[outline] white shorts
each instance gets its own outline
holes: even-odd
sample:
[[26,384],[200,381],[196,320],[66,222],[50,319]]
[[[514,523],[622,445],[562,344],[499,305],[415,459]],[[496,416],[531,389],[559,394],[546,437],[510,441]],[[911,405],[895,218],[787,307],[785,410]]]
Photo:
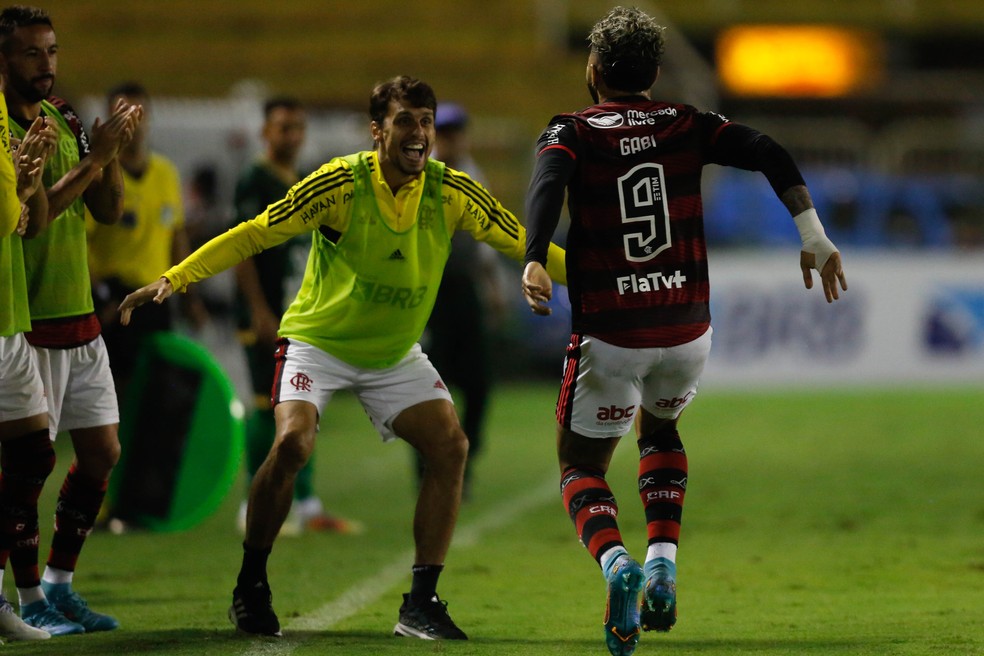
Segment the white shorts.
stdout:
[[398,437],[392,430],[392,422],[403,410],[426,401],[442,399],[454,402],[440,375],[416,343],[403,359],[391,367],[383,369],[369,369],[352,366],[316,347],[290,338],[277,351],[278,360],[273,389],[273,404],[286,401],[301,400],[314,404],[320,416],[334,393],[339,390],[350,390],[354,392],[384,441],[390,441]]
[[710,327],[702,336],[688,343],[672,347],[631,349],[615,346],[589,336],[573,336],[565,363],[564,377],[557,405],[557,420],[565,428],[589,438],[622,437],[630,431],[639,407],[643,408],[658,418],[675,419],[695,397],[699,380],[710,351],[712,331]]
[[38,364],[38,357],[36,351],[27,341],[22,332],[8,337],[0,337],[0,423],[48,413],[48,406]]
[[53,440],[59,431],[111,425],[119,423],[119,409],[107,351],[101,335],[94,340],[80,347],[65,349],[36,348],[41,374],[48,400],[49,428]]

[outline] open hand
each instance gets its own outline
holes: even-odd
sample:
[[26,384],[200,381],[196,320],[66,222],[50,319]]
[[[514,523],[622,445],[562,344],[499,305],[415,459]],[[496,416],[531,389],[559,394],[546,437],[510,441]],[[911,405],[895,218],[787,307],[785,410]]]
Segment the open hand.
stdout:
[[[833,252],[828,258],[820,272],[821,282],[826,299],[829,304],[839,298],[838,283],[841,289],[846,291],[848,287],[839,252]],[[812,270],[816,268],[816,255],[802,250],[800,264],[803,275],[804,284],[807,289],[813,288]]]
[[129,324],[131,315],[134,309],[147,302],[150,301],[160,304],[173,294],[174,290],[172,284],[167,278],[162,277],[156,281],[137,290],[126,296],[118,308],[121,313],[120,323],[125,326]]

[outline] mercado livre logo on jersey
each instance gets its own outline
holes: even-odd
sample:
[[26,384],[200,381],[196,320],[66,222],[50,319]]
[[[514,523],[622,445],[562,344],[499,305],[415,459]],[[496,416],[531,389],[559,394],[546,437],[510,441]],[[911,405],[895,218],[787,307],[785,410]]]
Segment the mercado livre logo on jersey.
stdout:
[[418,306],[423,300],[428,289],[427,285],[414,288],[394,286],[356,278],[350,297],[358,301],[389,305],[402,309],[409,309]]
[[624,118],[621,114],[613,112],[605,112],[587,118],[587,122],[593,126],[598,128],[607,129],[616,128],[622,126],[624,122]]

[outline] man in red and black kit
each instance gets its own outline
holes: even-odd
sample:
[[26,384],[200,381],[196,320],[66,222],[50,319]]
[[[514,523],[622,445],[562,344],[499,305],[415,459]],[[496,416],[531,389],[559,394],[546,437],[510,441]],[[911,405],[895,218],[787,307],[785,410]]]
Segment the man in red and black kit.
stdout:
[[[785,149],[769,137],[717,114],[650,99],[650,90],[658,75],[663,49],[663,28],[639,10],[616,7],[591,30],[586,82],[596,104],[578,113],[555,116],[538,141],[538,157],[527,200],[528,238],[523,290],[533,312],[547,314],[552,285],[543,268],[548,245],[558,223],[566,189],[571,223],[567,244],[567,268],[573,328],[557,408],[559,457],[562,497],[582,542],[600,565],[609,585],[604,636],[612,655],[633,654],[641,629],[668,631],[676,621],[676,555],[687,476],[687,457],[676,426],[680,413],[693,399],[711,344],[708,271],[700,189],[702,166],[712,163],[762,172],[792,216],[803,240],[800,264],[806,289],[813,288],[812,269],[818,270],[828,303],[847,287],[838,251],[825,234],[799,170]],[[617,524],[618,505],[605,479],[614,448],[635,422],[640,456],[638,482],[647,522],[648,548],[643,568],[627,554]],[[645,587],[640,614],[638,593]]]

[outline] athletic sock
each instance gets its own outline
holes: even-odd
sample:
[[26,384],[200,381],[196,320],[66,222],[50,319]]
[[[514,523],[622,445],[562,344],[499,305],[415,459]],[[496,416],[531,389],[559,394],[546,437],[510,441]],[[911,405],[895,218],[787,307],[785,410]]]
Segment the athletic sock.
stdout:
[[237,585],[244,588],[253,586],[258,582],[267,582],[267,561],[273,547],[261,549],[255,549],[248,546],[244,543],[243,546],[244,551],[243,560],[240,572],[237,579]]
[[46,598],[39,584],[38,585],[21,587],[22,586],[17,586],[18,598],[20,608],[22,609],[28,604],[40,601]]
[[599,558],[599,563],[601,566],[603,575],[607,579],[611,569],[615,562],[623,555],[628,556],[627,550],[622,546],[617,546],[605,551]]
[[[55,456],[48,430],[43,429],[4,442],[0,447],[0,550],[9,552],[9,560],[18,588],[32,589],[40,585],[38,561],[39,545],[39,531],[37,503],[45,482],[55,465]],[[0,567],[6,564],[5,556],[0,555]]]
[[[687,457],[678,433],[674,428],[645,436],[638,441],[640,454],[639,477],[639,493],[645,510],[649,549],[647,560],[651,559],[649,554],[659,553],[674,561],[679,539],[683,506],[687,483],[688,469]],[[667,543],[668,547],[653,547],[660,543]]]
[[55,527],[47,566],[69,572],[73,572],[86,539],[91,532],[94,525],[107,490],[108,481],[92,479],[78,470],[77,464],[73,462],[62,485],[55,514]]
[[616,500],[601,471],[585,468],[569,467],[563,472],[561,486],[563,501],[574,524],[580,541],[588,550],[591,555],[600,565],[602,555],[614,547],[623,547],[623,542],[617,523],[618,508]]
[[435,597],[436,593],[436,589],[439,577],[444,567],[443,565],[434,565],[418,564],[413,566],[412,571],[412,582],[409,595],[411,600],[415,602],[424,602],[429,601]]
[[42,581],[49,584],[62,585],[66,584],[71,585],[74,577],[74,571],[65,570],[49,565],[47,565],[42,576]]

